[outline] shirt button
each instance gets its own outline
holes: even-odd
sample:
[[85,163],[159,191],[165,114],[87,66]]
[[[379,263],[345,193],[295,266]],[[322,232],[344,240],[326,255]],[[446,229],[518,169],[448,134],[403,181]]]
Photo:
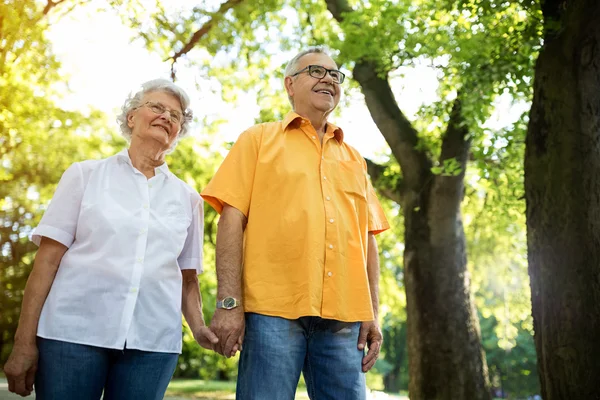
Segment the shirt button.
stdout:
[[133,287],[130,289],[131,293],[136,293],[138,289],[134,287]]
[[327,247],[329,247],[329,249],[333,249],[334,246],[331,244]]
[[316,140],[317,137],[316,136],[312,136],[312,139],[315,140]]
[[143,258],[139,257],[141,258],[137,258],[137,262],[140,263],[144,262],[143,261]]
[[330,223],[334,223],[334,219],[333,218],[329,220]]
[[148,204],[144,204],[143,207],[144,209],[148,209],[149,208]]
[[326,199],[328,201],[332,200],[331,199],[330,196],[327,196]]
[[331,271],[326,274],[330,277],[333,275]]
[[153,186],[154,185],[150,183],[149,186],[149,188],[152,188]]
[[326,180],[327,180],[326,176],[323,176],[323,179]]

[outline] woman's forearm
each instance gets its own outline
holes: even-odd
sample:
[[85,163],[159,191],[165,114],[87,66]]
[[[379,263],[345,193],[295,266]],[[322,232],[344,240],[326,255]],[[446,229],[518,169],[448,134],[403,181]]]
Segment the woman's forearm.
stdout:
[[200,327],[205,325],[202,309],[202,302],[199,287],[199,282],[196,274],[196,270],[183,270],[182,273],[183,277],[182,288],[182,311],[185,318],[192,331],[193,332]]
[[41,242],[35,258],[33,269],[27,281],[24,293],[18,327],[15,336],[15,345],[35,345],[38,325],[41,311],[52,285],[60,264],[62,258],[67,249],[67,247],[60,243],[44,237]]

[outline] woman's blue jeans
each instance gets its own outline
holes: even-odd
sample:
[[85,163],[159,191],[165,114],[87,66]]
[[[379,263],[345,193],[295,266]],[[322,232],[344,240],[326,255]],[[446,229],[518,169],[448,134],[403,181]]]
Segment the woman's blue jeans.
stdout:
[[38,337],[39,361],[34,386],[37,400],[97,400],[101,398],[103,391],[105,400],[157,400],[162,399],[177,364],[178,354],[170,353],[149,352],[129,349],[117,350],[46,339]]

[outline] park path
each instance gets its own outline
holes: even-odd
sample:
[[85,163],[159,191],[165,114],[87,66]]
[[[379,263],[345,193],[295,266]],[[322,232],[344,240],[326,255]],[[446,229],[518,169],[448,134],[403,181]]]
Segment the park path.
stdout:
[[[34,395],[29,396],[24,398],[11,393],[8,390],[8,384],[4,378],[0,378],[0,400],[13,400],[24,399],[31,400],[36,399]],[[368,396],[368,400],[408,400],[408,397],[402,396],[396,396],[390,395],[380,392],[373,392]],[[165,397],[164,400],[190,400],[190,397],[183,398],[179,397]],[[210,399],[204,398],[201,400],[212,400]],[[233,395],[231,398],[234,399]]]

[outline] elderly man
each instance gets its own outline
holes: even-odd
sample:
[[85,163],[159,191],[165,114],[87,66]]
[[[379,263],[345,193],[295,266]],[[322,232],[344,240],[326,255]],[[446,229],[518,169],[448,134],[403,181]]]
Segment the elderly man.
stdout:
[[311,399],[365,399],[366,393],[364,373],[375,364],[383,339],[377,322],[379,265],[377,245],[373,235],[390,228],[366,174],[366,163],[357,151],[344,142],[343,130],[326,121],[339,102],[345,76],[322,48],[311,48],[293,57],[285,71],[285,87],[293,108],[283,121],[254,125],[240,136],[214,177],[202,194],[203,198],[221,214],[217,237],[218,303],[210,328],[220,337],[214,349],[229,358],[241,347],[237,391],[237,399],[293,399],[302,371]]

